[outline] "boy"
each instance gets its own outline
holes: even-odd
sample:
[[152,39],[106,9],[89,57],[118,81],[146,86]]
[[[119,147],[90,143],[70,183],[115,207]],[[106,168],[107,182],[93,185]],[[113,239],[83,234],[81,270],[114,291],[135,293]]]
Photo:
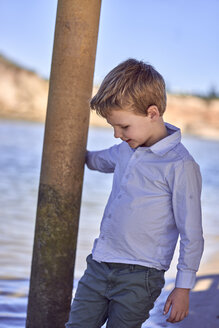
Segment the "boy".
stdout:
[[161,75],[151,66],[131,58],[116,67],[105,77],[97,93],[91,101],[91,108],[104,117],[114,130],[114,137],[122,139],[121,143],[103,151],[87,152],[86,163],[90,169],[107,173],[114,172],[114,179],[111,193],[102,218],[99,238],[95,240],[92,252],[87,258],[87,269],[81,279],[73,302],[67,327],[99,328],[107,321],[107,328],[138,328],[149,317],[149,313],[164,284],[164,273],[169,267],[178,237],[180,233],[180,250],[175,287],[169,296],[164,307],[164,314],[170,313],[167,321],[174,323],[182,320],[188,315],[189,301],[189,291],[193,286],[203,250],[200,197],[201,191],[201,179],[199,167],[181,142],[180,129],[164,122],[162,116],[166,107],[165,83]]

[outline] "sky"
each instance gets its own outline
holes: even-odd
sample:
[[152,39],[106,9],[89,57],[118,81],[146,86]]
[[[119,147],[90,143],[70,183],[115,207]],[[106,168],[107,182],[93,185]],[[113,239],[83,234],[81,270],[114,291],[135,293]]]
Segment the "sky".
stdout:
[[[100,83],[106,74],[114,67],[122,61],[132,57],[150,63],[161,73],[166,81],[168,90],[175,92],[207,94],[213,87],[219,93],[219,0],[102,0],[94,80],[95,84]],[[51,63],[56,14],[57,0],[0,0],[0,53],[19,64],[38,73],[42,77],[49,78]]]

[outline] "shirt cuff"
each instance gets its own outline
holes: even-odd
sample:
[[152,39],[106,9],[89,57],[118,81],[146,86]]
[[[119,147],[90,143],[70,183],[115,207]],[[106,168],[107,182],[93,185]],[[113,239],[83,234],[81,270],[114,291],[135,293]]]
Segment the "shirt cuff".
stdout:
[[180,271],[180,269],[177,273],[175,285],[175,287],[180,288],[185,288],[192,289],[194,287],[196,280],[196,272],[188,271]]

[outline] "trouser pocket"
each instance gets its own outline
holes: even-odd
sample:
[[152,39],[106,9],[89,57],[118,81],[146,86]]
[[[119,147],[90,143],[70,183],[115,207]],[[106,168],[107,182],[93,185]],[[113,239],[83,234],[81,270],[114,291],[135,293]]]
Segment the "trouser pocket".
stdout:
[[162,270],[158,270],[153,268],[148,270],[148,278],[147,282],[149,293],[150,291],[150,296],[155,300],[160,294],[165,283],[164,275],[164,271]]

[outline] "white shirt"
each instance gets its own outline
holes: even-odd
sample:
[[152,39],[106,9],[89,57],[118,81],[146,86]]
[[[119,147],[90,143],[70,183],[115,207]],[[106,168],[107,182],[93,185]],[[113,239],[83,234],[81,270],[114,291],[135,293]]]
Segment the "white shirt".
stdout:
[[136,264],[156,268],[160,270],[168,270],[172,258],[178,237],[180,233],[180,254],[177,267],[176,287],[187,288],[194,288],[196,272],[198,269],[203,250],[203,240],[201,218],[201,176],[198,164],[194,160],[181,142],[181,134],[178,128],[166,123],[168,136],[149,147],[139,147],[133,150],[125,141],[108,149],[97,151],[88,151],[86,159],[87,166],[91,169],[107,173],[114,172],[114,176],[112,190],[102,219],[99,238],[95,240],[92,252],[93,259],[100,262],[107,262]]

